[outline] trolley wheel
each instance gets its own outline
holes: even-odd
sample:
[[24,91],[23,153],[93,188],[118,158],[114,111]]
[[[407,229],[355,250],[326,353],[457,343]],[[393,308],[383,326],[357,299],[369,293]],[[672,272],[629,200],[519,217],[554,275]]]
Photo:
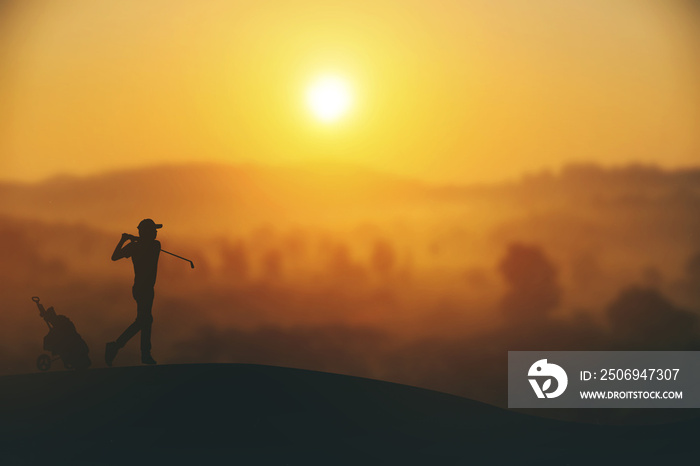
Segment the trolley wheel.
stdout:
[[37,359],[36,363],[37,367],[40,371],[46,371],[50,369],[52,361],[49,355],[45,354],[41,354]]

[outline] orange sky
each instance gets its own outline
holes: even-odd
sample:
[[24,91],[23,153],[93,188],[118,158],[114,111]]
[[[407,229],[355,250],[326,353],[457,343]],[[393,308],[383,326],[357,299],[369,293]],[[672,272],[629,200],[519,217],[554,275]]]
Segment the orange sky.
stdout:
[[[289,164],[339,161],[433,181],[468,182],[497,180],[585,159],[606,164],[651,162],[670,167],[696,164],[700,158],[700,5],[686,0],[529,0],[458,0],[257,1],[91,0],[52,2],[26,0],[4,3],[0,10],[0,178],[31,180],[63,173],[79,174],[167,162],[217,161]],[[305,87],[318,75],[330,72],[345,78],[354,89],[355,99],[350,113],[331,125],[315,121],[304,104]]]

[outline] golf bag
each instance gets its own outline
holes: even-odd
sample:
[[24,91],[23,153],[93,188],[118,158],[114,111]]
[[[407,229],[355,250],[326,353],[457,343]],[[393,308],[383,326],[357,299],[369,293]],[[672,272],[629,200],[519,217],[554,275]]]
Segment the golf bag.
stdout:
[[49,351],[54,358],[46,354],[41,354],[37,360],[37,368],[42,371],[50,369],[52,361],[58,359],[62,359],[64,366],[68,369],[84,370],[88,368],[91,364],[88,354],[89,350],[88,346],[76,330],[75,326],[69,318],[63,315],[57,315],[52,307],[45,310],[38,297],[31,298],[37,305],[40,311],[40,315],[45,321],[49,329],[49,333],[44,338],[44,342],[43,346],[44,350]]

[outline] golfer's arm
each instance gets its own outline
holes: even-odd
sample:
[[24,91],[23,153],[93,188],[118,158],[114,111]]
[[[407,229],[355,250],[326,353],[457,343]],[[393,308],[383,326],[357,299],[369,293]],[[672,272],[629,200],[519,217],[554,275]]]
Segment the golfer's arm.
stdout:
[[112,255],[111,259],[112,261],[116,261],[122,258],[125,258],[126,256],[123,250],[123,245],[124,247],[125,240],[120,240],[115,249]]

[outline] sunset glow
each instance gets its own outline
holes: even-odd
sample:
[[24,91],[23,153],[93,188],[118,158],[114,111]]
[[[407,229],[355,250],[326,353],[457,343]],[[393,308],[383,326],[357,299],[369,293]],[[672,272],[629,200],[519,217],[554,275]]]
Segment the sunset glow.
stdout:
[[307,103],[315,117],[325,122],[332,122],[343,116],[347,111],[351,102],[351,95],[350,90],[345,81],[334,76],[325,76],[315,81],[309,88],[307,92]]
[[657,163],[667,168],[693,165],[700,149],[698,98],[700,36],[697,11],[682,0],[568,3],[535,1],[524,8],[522,2],[446,1],[438,8],[431,2],[327,2],[316,0],[262,4],[246,2],[117,2],[77,0],[70,7],[64,4],[14,1],[0,15],[0,169],[5,178],[34,181],[60,174],[87,174],[167,163],[210,162],[302,165],[328,159],[429,182],[489,182],[511,179],[526,172],[555,171],[572,162],[590,161],[612,166],[634,162]]

